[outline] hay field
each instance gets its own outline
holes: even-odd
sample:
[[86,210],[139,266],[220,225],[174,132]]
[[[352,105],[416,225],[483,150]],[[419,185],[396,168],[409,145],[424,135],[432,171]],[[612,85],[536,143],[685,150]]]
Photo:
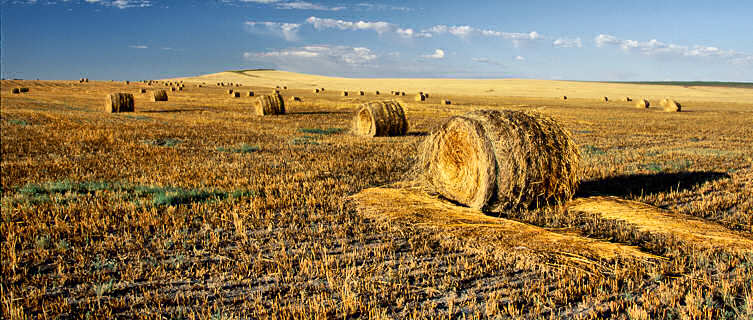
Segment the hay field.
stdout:
[[[512,318],[749,319],[753,317],[753,252],[743,245],[753,240],[753,89],[743,88],[616,84],[533,80],[371,79],[328,78],[275,71],[225,72],[182,80],[189,84],[163,102],[152,102],[152,91],[167,86],[103,81],[2,81],[0,93],[2,204],[0,227],[2,318],[280,318]],[[449,117],[480,109],[537,111],[558,120],[572,135],[583,157],[577,174],[582,178],[573,203],[539,209],[507,211],[492,217],[405,186],[417,159],[419,145],[429,132]],[[365,101],[394,98],[402,102],[408,122],[407,136],[368,138],[348,133],[356,110]],[[215,82],[243,84],[235,91],[268,94],[278,85],[285,100],[286,115],[256,116],[253,97],[234,98]],[[105,95],[116,92],[134,94],[134,113],[104,113]],[[682,102],[682,113],[667,113],[656,107],[664,97]],[[652,108],[640,109],[620,98],[650,99]],[[419,90],[431,94],[425,102],[412,101]],[[12,94],[13,87],[29,87],[29,93]],[[342,90],[366,94],[343,97]],[[404,91],[406,96],[389,96],[389,91]]]

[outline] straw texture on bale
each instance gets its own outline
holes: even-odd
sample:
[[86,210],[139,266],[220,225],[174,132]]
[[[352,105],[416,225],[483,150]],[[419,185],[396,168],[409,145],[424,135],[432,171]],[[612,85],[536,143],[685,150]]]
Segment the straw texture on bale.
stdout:
[[660,100],[660,104],[665,112],[680,112],[681,110],[681,105],[677,102],[671,99],[665,99],[667,98]]
[[635,106],[637,107],[635,108],[649,108],[650,104],[649,101],[648,101],[644,99],[641,99],[637,101]]
[[419,94],[415,96],[415,101],[425,101],[425,96],[421,93],[419,93]]
[[406,134],[408,130],[408,124],[403,107],[395,100],[389,101],[375,101],[363,104],[358,109],[353,121],[353,133],[357,135],[373,137],[378,136],[402,136]]
[[106,97],[105,106],[105,112],[113,113],[124,112],[134,112],[134,98],[132,94],[128,93],[111,93]]
[[446,198],[471,207],[489,212],[498,212],[509,209],[522,208],[553,202],[563,202],[572,198],[578,184],[577,171],[580,157],[579,152],[569,133],[554,120],[534,112],[480,110],[450,118],[423,141],[420,147],[416,171],[421,181],[432,190]]
[[13,93],[11,94],[18,94],[20,93],[20,89],[18,88],[12,88],[11,92]]
[[156,102],[159,101],[168,101],[168,96],[165,90],[155,90],[152,95],[152,101]]
[[264,116],[265,115],[270,115],[285,114],[285,106],[283,98],[279,93],[274,93],[270,95],[263,95],[258,97],[255,106],[255,111],[256,115]]

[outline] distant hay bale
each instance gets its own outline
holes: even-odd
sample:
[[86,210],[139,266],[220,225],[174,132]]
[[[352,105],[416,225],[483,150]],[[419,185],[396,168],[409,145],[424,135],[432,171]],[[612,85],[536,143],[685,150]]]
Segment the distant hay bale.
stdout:
[[281,92],[277,89],[273,89],[272,92],[272,94],[278,94]]
[[280,89],[280,86],[279,85],[274,88],[279,89]]
[[112,93],[107,95],[105,103],[105,112],[113,113],[124,112],[134,112],[134,98],[132,94],[128,93]]
[[156,102],[161,101],[168,101],[168,96],[165,90],[154,90],[152,94],[152,101]]
[[376,90],[375,93],[375,95],[380,95],[380,91]]
[[429,97],[429,93],[423,93],[426,99],[430,98]]
[[228,92],[226,93],[232,95],[233,93],[233,89],[229,89],[225,92]]
[[602,101],[607,102],[609,101],[608,97],[606,96],[605,95],[602,99]]
[[254,92],[252,91],[248,91],[247,94],[248,97],[252,97],[254,96]]
[[172,92],[176,91],[176,88],[174,87],[170,87],[170,91]]
[[682,107],[679,103],[674,100],[665,98],[660,101],[660,104],[665,112],[680,112]]
[[400,95],[402,96],[406,96],[406,93],[405,92],[401,92]]
[[79,81],[81,83],[85,82],[84,81],[84,78],[80,78]]
[[89,82],[89,79],[88,78],[84,78],[84,82],[87,83]]
[[353,120],[353,133],[357,135],[373,137],[378,136],[402,136],[406,134],[408,130],[408,124],[403,107],[395,100],[389,101],[375,101],[363,104],[359,108]]
[[125,81],[125,84],[128,85],[130,84],[130,81]]
[[274,93],[270,95],[263,95],[258,97],[255,106],[255,111],[256,115],[264,116],[265,115],[272,115],[285,114],[285,106],[283,98],[279,93]]
[[146,93],[146,89],[142,89],[144,88],[140,89],[140,93],[142,94]]
[[180,91],[183,91],[183,88],[185,87],[181,86],[177,88],[179,92]]
[[19,94],[20,92],[20,88],[12,88],[11,92],[13,93],[11,94]]
[[649,108],[650,104],[649,101],[648,101],[644,99],[639,99],[638,101],[637,99],[636,105],[635,103],[636,108]]
[[315,93],[319,93],[320,91],[320,89],[316,88],[317,89],[313,89],[314,94]]
[[320,88],[320,91],[324,92],[325,90],[325,88]]
[[633,100],[629,97],[625,97],[624,96],[623,101],[627,102],[631,102]]
[[363,91],[359,91],[359,95],[364,96],[365,94],[365,92]]
[[347,91],[343,91],[342,94],[342,96],[348,96],[348,92]]
[[554,120],[535,112],[482,110],[468,113],[464,115],[452,117],[426,138],[420,147],[416,170],[420,179],[429,187],[446,198],[474,208],[489,212],[500,212],[507,209],[522,208],[553,202],[563,202],[572,198],[578,183],[577,173],[580,156],[578,148],[567,131]]
[[291,101],[297,102],[301,102],[303,100],[300,97],[294,96],[292,98],[291,96]]
[[451,103],[451,101],[446,99],[445,98],[442,102],[442,104],[446,105],[450,105]]
[[234,92],[230,95],[235,98],[239,98],[240,96],[240,92]]
[[567,100],[567,96],[563,96],[565,95],[561,96],[561,100]]
[[283,86],[283,89],[286,90],[289,88],[287,86]]
[[19,87],[19,92],[22,93],[26,93],[30,91],[30,89],[25,87],[21,87],[20,89]]
[[425,101],[426,98],[425,97],[422,93],[420,93],[416,95],[414,99],[416,100],[414,101]]

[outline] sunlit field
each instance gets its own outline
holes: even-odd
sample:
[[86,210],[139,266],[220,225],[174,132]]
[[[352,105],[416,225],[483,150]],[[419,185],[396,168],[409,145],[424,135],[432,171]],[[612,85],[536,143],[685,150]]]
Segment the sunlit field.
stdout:
[[[275,71],[235,71],[190,78],[169,79],[149,85],[142,82],[3,80],[0,94],[2,142],[1,302],[3,318],[318,318],[467,319],[488,318],[753,319],[753,164],[753,89],[744,87],[551,81],[537,80],[363,79],[330,78]],[[531,111],[551,117],[570,133],[580,150],[579,185],[573,201],[488,215],[411,187],[419,145],[433,129],[452,116],[481,109]],[[351,134],[352,119],[359,105],[368,101],[395,99],[404,107],[409,126],[406,136],[369,138]],[[278,85],[287,105],[285,115],[259,116],[254,114],[255,96],[269,93]],[[118,91],[135,95],[135,112],[105,113],[105,96]],[[682,103],[682,112],[664,112],[658,103],[665,97]],[[149,99],[154,89],[168,89],[168,102],[154,102]],[[166,81],[185,83],[183,91],[170,91]],[[425,102],[414,101],[418,91],[430,93]],[[635,108],[638,99],[648,99],[650,108]],[[29,87],[29,93],[10,93],[15,87]],[[241,91],[241,98],[228,95],[227,89]]]

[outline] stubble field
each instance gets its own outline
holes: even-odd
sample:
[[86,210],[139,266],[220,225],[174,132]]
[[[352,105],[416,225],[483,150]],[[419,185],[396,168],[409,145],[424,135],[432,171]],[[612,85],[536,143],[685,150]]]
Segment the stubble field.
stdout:
[[[224,74],[187,79],[184,91],[169,92],[169,102],[152,102],[137,90],[168,87],[141,83],[57,81],[2,81],[0,124],[2,131],[2,240],[2,317],[93,318],[461,318],[518,317],[523,318],[748,319],[753,317],[753,251],[745,246],[753,235],[753,89],[558,82],[536,82],[534,88],[515,95],[515,89],[532,82],[425,82],[296,78],[259,78],[263,72],[225,74],[222,81],[244,84],[232,89],[265,94],[278,84],[290,86],[282,95],[301,97],[302,102],[289,102],[286,116],[254,116],[252,97],[231,98],[218,83]],[[399,185],[410,178],[418,145],[430,131],[448,117],[479,109],[537,111],[557,119],[571,134],[581,150],[581,185],[572,204],[507,212],[498,217],[483,216],[434,197],[368,188]],[[395,98],[402,101],[410,126],[407,137],[363,138],[348,133],[355,108],[365,101]],[[593,200],[621,202],[626,199],[646,204],[647,217],[664,214],[721,231],[700,240],[692,237],[698,230],[647,224],[606,214]],[[666,95],[683,103],[683,113],[666,113],[657,108],[637,109],[632,102],[600,101],[601,96],[619,97],[648,98],[654,106]],[[104,95],[113,92],[135,93],[136,113],[104,114]],[[366,96],[341,97],[341,89],[364,88]],[[417,90],[431,92],[428,102],[412,101]],[[466,215],[455,220],[431,218],[448,212]],[[12,87],[29,87],[29,93],[10,94]],[[389,96],[389,90],[406,90],[405,97]],[[313,94],[313,87],[326,87],[324,94]]]

